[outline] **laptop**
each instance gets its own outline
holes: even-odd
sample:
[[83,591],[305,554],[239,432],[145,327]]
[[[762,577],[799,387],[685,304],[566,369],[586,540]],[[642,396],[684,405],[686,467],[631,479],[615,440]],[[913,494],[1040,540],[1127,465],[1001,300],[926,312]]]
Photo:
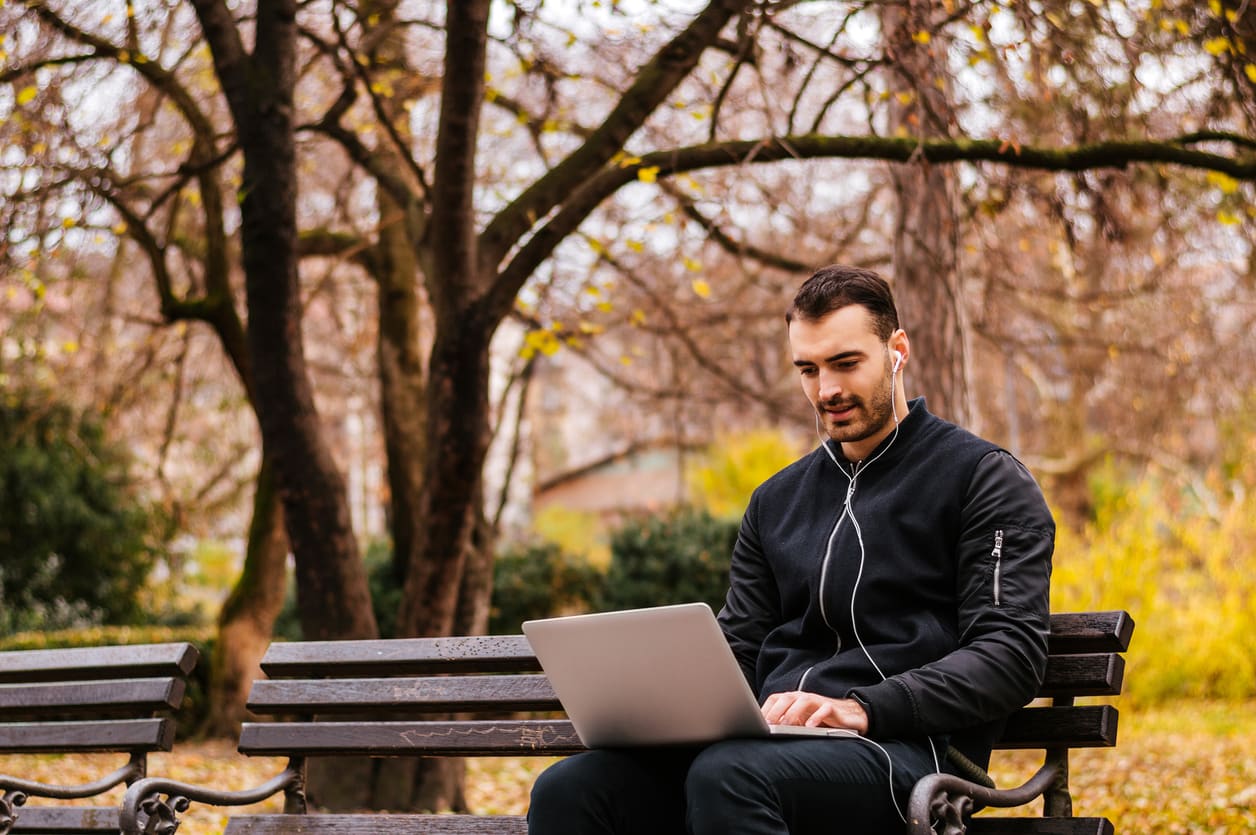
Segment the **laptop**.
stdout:
[[521,626],[582,743],[588,748],[707,743],[724,739],[781,736],[858,737],[854,730],[783,725],[769,726],[712,612],[705,602],[525,621]]

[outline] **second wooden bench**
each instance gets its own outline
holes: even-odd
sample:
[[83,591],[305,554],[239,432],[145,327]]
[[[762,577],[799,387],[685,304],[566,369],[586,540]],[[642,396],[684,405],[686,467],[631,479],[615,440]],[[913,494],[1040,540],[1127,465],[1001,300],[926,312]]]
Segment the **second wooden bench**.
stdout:
[[31,798],[57,801],[96,798],[116,786],[128,785],[146,776],[149,753],[171,750],[175,734],[175,719],[171,715],[182,703],[188,678],[199,657],[198,649],[187,643],[156,644],[0,652],[0,753],[11,763],[22,763],[24,756],[51,753],[97,754],[112,753],[127,757],[120,767],[92,781],[70,786],[33,781],[25,768],[12,775],[0,772],[0,834],[27,833],[119,832],[117,803],[97,806],[26,805]]

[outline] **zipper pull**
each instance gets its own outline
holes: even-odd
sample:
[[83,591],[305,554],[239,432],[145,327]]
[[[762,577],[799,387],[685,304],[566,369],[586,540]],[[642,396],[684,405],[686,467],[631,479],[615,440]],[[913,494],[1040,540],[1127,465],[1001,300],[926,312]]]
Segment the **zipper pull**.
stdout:
[[994,546],[991,554],[994,559],[993,580],[993,602],[996,607],[1000,606],[1000,586],[1001,556],[1004,534],[1002,530],[995,530]]

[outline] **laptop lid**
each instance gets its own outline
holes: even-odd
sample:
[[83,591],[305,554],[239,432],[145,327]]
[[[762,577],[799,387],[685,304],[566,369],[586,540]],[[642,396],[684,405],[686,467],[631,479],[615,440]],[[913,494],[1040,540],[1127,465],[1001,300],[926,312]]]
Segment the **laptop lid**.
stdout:
[[[582,742],[589,748],[701,743],[736,737],[764,737],[771,732],[710,607],[703,602],[527,621],[522,628]],[[787,730],[810,735],[852,735],[847,732],[792,727]]]

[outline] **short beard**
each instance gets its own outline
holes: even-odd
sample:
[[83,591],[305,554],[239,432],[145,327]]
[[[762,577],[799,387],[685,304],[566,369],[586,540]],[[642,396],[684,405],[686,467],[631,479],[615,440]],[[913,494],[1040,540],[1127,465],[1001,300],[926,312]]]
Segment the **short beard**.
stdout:
[[[894,420],[894,377],[892,373],[888,376],[886,384],[873,392],[870,400],[866,402],[860,397],[838,398],[817,405],[817,411],[828,435],[831,439],[840,443],[853,443],[861,441],[876,434]],[[845,425],[839,426],[833,425],[824,410],[835,405],[853,405],[856,410],[856,419]],[[858,420],[860,415],[864,416],[864,420]],[[887,355],[887,369],[889,368]]]

